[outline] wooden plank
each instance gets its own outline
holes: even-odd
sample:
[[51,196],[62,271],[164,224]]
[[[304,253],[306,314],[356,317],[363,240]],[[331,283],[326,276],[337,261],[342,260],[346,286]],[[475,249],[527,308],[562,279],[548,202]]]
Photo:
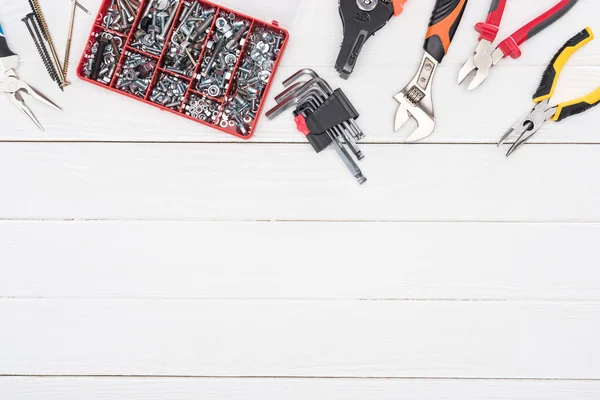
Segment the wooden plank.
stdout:
[[529,146],[509,160],[493,146],[404,146],[372,145],[365,148],[366,159],[362,166],[370,181],[365,187],[359,187],[332,150],[316,156],[310,146],[200,144],[194,145],[172,144],[46,144],[6,143],[0,145],[0,217],[4,219],[119,219],[252,220],[421,221],[562,221],[579,222],[600,221],[600,182],[585,172],[600,169],[599,146]]
[[579,303],[403,301],[290,301],[180,300],[158,301],[128,300],[28,300],[2,299],[0,305],[3,327],[0,331],[0,374],[226,376],[412,377],[590,379],[600,379],[600,349],[597,345],[597,331],[600,324],[600,303]]
[[[342,29],[336,5],[324,6],[321,1],[307,0],[300,5],[297,17],[290,27],[292,39],[281,69],[276,78],[277,83],[300,68],[313,67],[335,86],[342,86],[361,113],[361,122],[370,143],[404,142],[409,132],[394,133],[392,123],[397,105],[392,96],[408,82],[414,73],[422,53],[422,42],[432,5],[427,2],[408,4],[404,15],[394,20],[366,46],[355,74],[348,82],[340,80],[332,67],[341,41]],[[557,50],[568,38],[591,22],[589,16],[600,14],[600,3],[593,0],[581,1],[571,13],[533,42],[524,45],[522,58],[499,65],[486,85],[473,94],[456,85],[457,70],[474,50],[477,34],[470,28],[487,14],[488,2],[471,2],[445,65],[439,70],[435,90],[437,130],[425,143],[495,143],[507,128],[532,107],[531,100],[544,68]],[[127,141],[174,142],[234,142],[232,137],[114,94],[72,78],[74,83],[64,96],[43,73],[43,67],[28,35],[9,35],[10,44],[22,57],[23,64],[19,71],[22,77],[58,102],[66,110],[62,114],[42,106],[33,108],[47,130],[42,134],[18,112],[6,113],[0,133],[0,141]],[[597,77],[600,70],[600,46],[594,43],[577,53],[565,71],[556,98],[562,101],[586,93],[597,87]],[[598,113],[594,111],[560,124],[550,124],[533,141],[541,143],[600,143],[600,138],[593,129]],[[304,138],[296,131],[291,116],[286,115],[273,122],[262,120],[255,142],[305,142]],[[518,7],[509,5],[502,35],[508,34],[548,7],[551,2],[535,0],[520,1]],[[7,33],[23,31],[21,20],[25,6],[9,6],[4,22]],[[47,7],[48,19],[59,35],[66,26],[63,22],[66,9]],[[83,19],[74,37],[86,38],[90,22]],[[73,49],[74,60],[83,50],[86,42],[78,40]],[[275,8],[279,0],[262,1],[265,8]],[[417,32],[417,39],[399,42],[397,38],[413,38]],[[272,91],[278,91],[282,88],[276,83]]]
[[163,378],[52,378],[12,377],[0,379],[0,391],[10,400],[36,400],[40,398],[47,400],[79,400],[83,398],[93,400],[117,400],[142,398],[148,400],[196,400],[201,397],[213,400],[246,400],[253,399],[276,400],[284,398],[288,400],[367,400],[496,400],[500,399],[523,400],[596,400],[600,395],[600,383],[596,381],[535,381],[493,380],[385,379],[269,379]]
[[115,222],[31,222],[5,221],[0,223],[0,251],[3,261],[0,265],[0,297],[121,298],[254,298],[292,299],[305,298],[334,299],[401,299],[560,300],[599,301],[600,287],[596,243],[600,242],[600,224],[583,224],[325,223]]

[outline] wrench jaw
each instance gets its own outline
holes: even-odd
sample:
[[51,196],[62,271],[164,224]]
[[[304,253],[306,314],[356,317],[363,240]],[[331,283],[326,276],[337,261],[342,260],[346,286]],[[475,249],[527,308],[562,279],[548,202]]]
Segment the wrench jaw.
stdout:
[[401,94],[403,99],[403,96],[401,93],[397,95],[395,97],[396,99],[400,104],[396,114],[395,119],[394,131],[397,132],[407,123],[410,118],[410,115],[408,110],[402,104],[402,99],[397,98]]
[[434,114],[432,95],[432,85],[438,64],[436,60],[426,52],[418,72],[406,88],[393,97],[401,104],[396,114],[394,128],[396,132],[400,130],[411,117],[416,120],[418,127],[416,131],[412,133],[406,141],[410,143],[419,141],[424,139],[432,134],[436,126]]
[[395,124],[395,131],[399,131],[411,117],[416,120],[418,127],[406,140],[407,143],[412,143],[417,142],[426,138],[432,134],[435,128],[436,124],[433,114],[429,114],[426,110],[418,105],[414,105],[407,101],[404,95],[400,98],[401,93],[395,96],[395,98],[400,104],[399,108],[396,115]]

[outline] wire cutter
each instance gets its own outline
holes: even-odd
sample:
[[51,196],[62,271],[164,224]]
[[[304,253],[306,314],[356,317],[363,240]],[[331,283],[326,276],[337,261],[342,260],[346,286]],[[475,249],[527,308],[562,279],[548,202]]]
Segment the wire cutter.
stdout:
[[491,47],[497,37],[506,6],[507,0],[492,0],[491,8],[486,22],[477,24],[475,28],[480,34],[479,43],[473,56],[464,64],[459,73],[458,83],[462,84],[468,77],[474,74],[473,78],[468,86],[468,90],[473,90],[480,86],[488,77],[491,68],[505,58],[510,56],[515,59],[521,58],[521,53],[520,45],[544,30],[566,15],[576,4],[580,0],[561,0],[552,8],[524,26],[500,43],[496,49],[490,52]]
[[343,79],[348,79],[353,71],[363,46],[368,39],[385,26],[392,17],[402,13],[404,4],[407,0],[339,0],[339,12],[342,20],[344,31],[344,36],[341,48],[336,64],[336,69],[340,74]]
[[0,24],[0,92],[7,94],[12,103],[35,123],[39,129],[43,131],[43,127],[33,113],[25,103],[22,95],[26,94],[43,103],[58,110],[62,109],[43,95],[24,82],[19,79],[15,71],[19,65],[18,56],[9,49],[3,30]]
[[517,136],[516,140],[507,153],[508,157],[533,137],[547,121],[552,120],[558,122],[575,115],[583,113],[600,103],[600,86],[586,96],[550,107],[550,100],[553,95],[563,68],[572,55],[582,47],[594,39],[593,31],[588,27],[566,42],[554,57],[544,73],[540,85],[533,98],[536,105],[531,112],[515,123],[512,127],[501,139],[498,146],[505,144],[513,136]]

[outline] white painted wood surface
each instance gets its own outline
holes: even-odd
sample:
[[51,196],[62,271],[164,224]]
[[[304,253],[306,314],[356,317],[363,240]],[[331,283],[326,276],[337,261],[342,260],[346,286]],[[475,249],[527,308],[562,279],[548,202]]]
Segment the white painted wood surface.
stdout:
[[484,400],[509,400],[517,398],[532,400],[571,400],[575,398],[582,400],[596,400],[600,387],[596,381],[550,381],[501,380],[389,379],[297,379],[282,378],[276,379],[180,378],[73,378],[28,378],[18,377],[0,380],[0,389],[8,398],[18,400],[38,400],[40,392],[50,399],[77,400],[83,398],[107,400],[137,399],[162,400],[166,398],[176,400],[197,400],[200,396],[216,400],[253,400],[259,398],[266,398],[298,400],[312,399],[319,400],[345,400],[354,398],[378,400]]
[[[258,17],[278,18],[293,36],[272,90],[279,91],[281,79],[302,67],[312,67],[337,86],[342,86],[362,113],[360,122],[367,133],[364,168],[370,182],[358,188],[332,150],[316,156],[295,129],[290,116],[261,122],[256,137],[250,143],[241,141],[75,80],[64,95],[49,81],[20,18],[28,11],[27,2],[0,0],[0,19],[12,49],[21,56],[20,76],[66,108],[62,115],[29,102],[47,130],[40,134],[6,102],[0,106],[0,399],[264,399],[462,399],[592,400],[600,398],[600,259],[597,248],[600,238],[600,150],[599,109],[559,124],[548,124],[533,142],[508,161],[492,144],[528,108],[544,67],[564,41],[588,25],[600,33],[600,1],[581,0],[571,14],[523,47],[523,58],[500,64],[484,87],[470,94],[454,83],[460,65],[473,50],[477,36],[471,27],[486,15],[489,1],[471,1],[450,53],[436,80],[435,96],[438,131],[421,145],[403,145],[407,132],[391,132],[396,102],[390,97],[410,79],[418,63],[427,20],[434,1],[409,0],[405,11],[367,44],[355,73],[347,83],[337,78],[332,68],[342,36],[335,1],[290,1],[284,15],[252,13]],[[585,93],[600,85],[600,42],[593,42],[575,55],[565,70],[555,98],[562,101]],[[555,0],[509,1],[502,37],[553,4]],[[70,2],[40,0],[61,50]],[[75,59],[81,53],[92,19],[78,16],[73,53]],[[274,6],[283,13],[281,0],[220,1],[252,10]],[[100,0],[85,0],[85,5],[97,10]]]

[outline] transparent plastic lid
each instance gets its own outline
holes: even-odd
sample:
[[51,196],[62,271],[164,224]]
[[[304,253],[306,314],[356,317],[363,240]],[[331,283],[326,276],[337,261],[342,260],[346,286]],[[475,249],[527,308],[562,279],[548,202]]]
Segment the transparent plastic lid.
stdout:
[[293,23],[298,14],[300,7],[305,0],[210,0],[216,4],[237,11],[255,19],[270,23],[276,20],[283,29],[288,29]]

